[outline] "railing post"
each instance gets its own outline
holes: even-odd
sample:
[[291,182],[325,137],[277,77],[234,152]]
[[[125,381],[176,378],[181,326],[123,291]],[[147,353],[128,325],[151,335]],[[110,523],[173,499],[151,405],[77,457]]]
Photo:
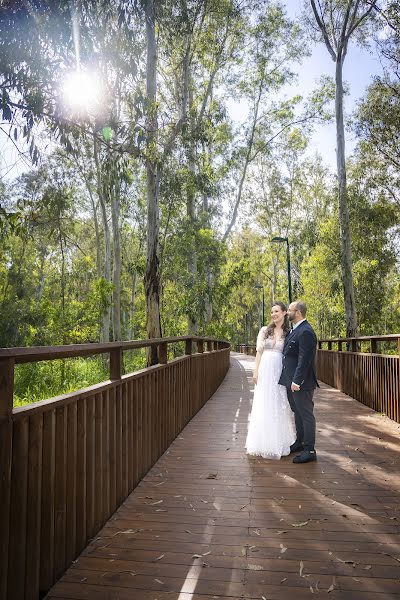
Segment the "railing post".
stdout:
[[192,353],[192,340],[191,338],[185,340],[185,355],[191,355]]
[[121,379],[122,371],[122,350],[121,346],[111,350],[110,353],[110,380],[117,380]]
[[354,352],[358,352],[358,348],[357,339],[353,338],[351,341],[351,351]]
[[212,352],[213,348],[213,342],[211,340],[207,340],[207,350],[208,352]]
[[198,340],[196,341],[197,345],[197,352],[200,353],[204,353],[204,341],[202,340]]
[[14,376],[14,368],[15,362],[14,358],[6,358],[4,359],[0,359],[0,420],[7,419],[9,418],[12,412],[13,404]]
[[10,500],[12,452],[12,422],[11,418],[13,406],[14,368],[15,363],[14,358],[0,359],[0,545],[2,549],[0,557],[0,598],[8,598],[7,591],[8,562],[9,544],[9,532]]
[[168,362],[168,345],[166,342],[162,343],[158,346],[158,356],[159,364],[167,364]]

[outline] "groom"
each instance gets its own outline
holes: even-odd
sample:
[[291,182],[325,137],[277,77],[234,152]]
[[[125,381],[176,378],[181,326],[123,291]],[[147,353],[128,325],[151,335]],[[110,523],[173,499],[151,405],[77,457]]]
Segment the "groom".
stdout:
[[290,303],[288,310],[288,317],[293,326],[292,331],[286,336],[283,351],[283,368],[279,383],[287,388],[287,394],[290,406],[295,415],[296,435],[296,440],[290,448],[291,452],[302,451],[293,459],[293,463],[303,463],[315,461],[317,457],[315,450],[315,418],[313,412],[313,393],[318,384],[314,369],[314,361],[317,344],[317,339],[314,331],[306,319],[306,304],[300,301]]

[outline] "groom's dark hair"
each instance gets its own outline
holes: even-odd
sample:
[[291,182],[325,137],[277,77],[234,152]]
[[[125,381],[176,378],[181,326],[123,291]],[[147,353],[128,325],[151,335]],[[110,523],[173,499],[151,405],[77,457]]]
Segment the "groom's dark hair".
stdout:
[[296,301],[296,309],[300,312],[303,317],[306,317],[307,307],[305,303],[301,301]]

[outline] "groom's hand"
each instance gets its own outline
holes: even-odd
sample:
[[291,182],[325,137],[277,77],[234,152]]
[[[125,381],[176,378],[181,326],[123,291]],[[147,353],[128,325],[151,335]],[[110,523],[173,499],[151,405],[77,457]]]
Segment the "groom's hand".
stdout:
[[300,386],[296,384],[293,382],[292,381],[291,387],[291,391],[294,392],[298,391],[300,390]]

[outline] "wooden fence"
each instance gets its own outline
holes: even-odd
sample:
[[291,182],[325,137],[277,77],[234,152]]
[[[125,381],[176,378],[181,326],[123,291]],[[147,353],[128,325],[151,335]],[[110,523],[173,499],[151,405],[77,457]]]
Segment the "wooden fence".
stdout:
[[[339,390],[376,411],[383,413],[395,421],[400,422],[400,335],[387,335],[383,336],[371,336],[351,338],[323,339],[319,340],[316,360],[317,374],[318,379]],[[256,355],[255,345],[236,345],[235,351],[250,355]],[[382,345],[394,347],[396,354],[379,353]],[[368,352],[362,350],[367,348]]]
[[[328,339],[319,340],[317,355],[317,375],[320,380],[334,387],[376,411],[383,413],[395,421],[400,422],[400,335],[388,335],[384,336],[370,336],[354,338]],[[384,354],[379,352],[382,343],[386,346],[394,345],[396,354]],[[368,352],[361,350],[367,346]]]
[[[206,338],[185,337],[117,343],[76,345],[57,347],[13,348],[0,350],[0,598],[6,600],[36,600],[53,585],[168,447],[185,425],[214,393],[222,381],[229,367],[230,346],[227,342]],[[110,380],[81,390],[18,408],[13,408],[14,364],[73,357],[90,356],[107,352],[110,357]],[[122,351],[150,346],[158,347],[159,364],[131,374],[122,375]],[[167,362],[168,343],[185,342],[185,356]],[[197,352],[192,354],[193,343],[197,345]]]

